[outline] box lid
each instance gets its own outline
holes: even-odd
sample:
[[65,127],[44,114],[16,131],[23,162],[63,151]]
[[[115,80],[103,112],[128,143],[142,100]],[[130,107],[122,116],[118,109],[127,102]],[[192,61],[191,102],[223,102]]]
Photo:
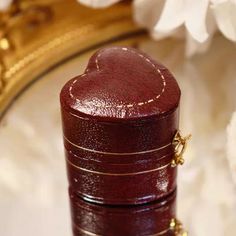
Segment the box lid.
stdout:
[[89,62],[85,73],[69,81],[62,90],[61,97],[62,106],[74,114],[79,116],[98,120],[111,122],[133,120],[142,118],[159,117],[167,114],[178,107],[180,96],[180,90],[176,81],[171,73],[162,65],[156,62],[146,54],[133,48],[116,46],[102,49],[93,55]]

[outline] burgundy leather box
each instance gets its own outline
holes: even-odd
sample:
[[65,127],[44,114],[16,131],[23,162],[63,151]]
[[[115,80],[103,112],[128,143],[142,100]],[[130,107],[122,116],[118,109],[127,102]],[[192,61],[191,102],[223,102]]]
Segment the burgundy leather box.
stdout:
[[149,204],[118,207],[90,203],[81,199],[70,189],[70,196],[73,230],[75,236],[95,235],[102,236],[147,236],[156,235],[172,236],[177,235],[177,222],[175,219],[175,212],[176,194],[175,192],[160,201],[154,202]]
[[102,49],[93,55],[89,62],[85,73],[69,81],[63,88],[61,92],[61,104],[64,140],[69,182],[70,186],[77,195],[90,202],[116,205],[141,204],[158,200],[168,195],[176,190],[176,181],[177,167],[172,165],[175,158],[175,152],[173,142],[174,137],[178,129],[178,110],[180,98],[180,90],[176,81],[171,73],[162,65],[156,62],[146,54],[132,48],[122,47],[112,47]]

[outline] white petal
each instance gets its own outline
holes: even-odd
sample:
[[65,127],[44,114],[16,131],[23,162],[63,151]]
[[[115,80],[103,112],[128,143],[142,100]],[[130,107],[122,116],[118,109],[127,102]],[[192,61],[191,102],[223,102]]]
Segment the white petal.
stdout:
[[153,39],[158,40],[162,40],[162,39],[170,37],[178,39],[183,39],[184,37],[184,36],[183,32],[185,31],[184,27],[179,27],[179,28],[173,31],[165,32],[161,32],[151,31],[151,35]]
[[235,149],[236,145],[236,110],[233,115],[230,123],[227,128],[227,157],[230,167],[232,176],[236,184],[236,153]]
[[156,24],[156,23],[159,19],[164,5],[164,1],[162,0],[134,0],[133,2],[133,6],[134,18],[136,22],[140,25],[150,29],[154,29],[153,28]]
[[156,24],[155,29],[157,31],[165,32],[173,30],[180,26],[180,25],[184,23],[184,19],[185,13],[184,15],[185,9],[185,0],[166,0],[166,1],[163,12],[158,23]]
[[201,43],[197,41],[187,32],[186,39],[186,55],[187,57],[191,57],[196,54],[198,53],[202,53],[206,52],[208,48],[209,48],[211,43],[212,37],[208,38],[205,42]]
[[209,36],[207,32],[206,25],[206,18],[209,2],[208,0],[186,0],[185,19],[185,24],[187,29],[194,39],[198,41],[199,42],[205,42],[208,37]]
[[0,10],[4,10],[3,11],[7,9],[12,2],[14,0],[0,0]]
[[77,0],[81,3],[87,6],[93,7],[96,8],[108,7],[109,6],[120,1],[121,0]]
[[224,1],[224,2],[212,5],[212,9],[213,9],[217,24],[221,32],[229,39],[233,41],[236,41],[236,5],[235,1]]

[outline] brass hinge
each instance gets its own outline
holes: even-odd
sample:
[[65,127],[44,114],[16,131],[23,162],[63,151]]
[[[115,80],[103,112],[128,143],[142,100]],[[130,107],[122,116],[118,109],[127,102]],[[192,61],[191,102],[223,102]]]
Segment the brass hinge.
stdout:
[[188,233],[185,229],[184,231],[183,225],[180,221],[174,218],[174,219],[171,220],[170,224],[170,228],[174,233],[175,236],[188,236]]
[[191,137],[191,135],[189,135],[185,137],[181,136],[181,135],[180,131],[177,131],[175,135],[172,143],[175,148],[175,155],[173,160],[172,161],[171,165],[172,167],[176,167],[178,165],[182,165],[184,164],[184,160],[183,155],[186,149],[188,141]]

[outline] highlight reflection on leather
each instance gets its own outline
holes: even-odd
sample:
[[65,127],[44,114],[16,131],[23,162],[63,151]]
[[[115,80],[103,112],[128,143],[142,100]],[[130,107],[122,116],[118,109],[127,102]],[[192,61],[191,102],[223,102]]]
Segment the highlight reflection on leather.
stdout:
[[139,117],[165,114],[174,108],[178,106],[180,94],[180,91],[176,82],[173,77],[165,67],[157,63],[145,54],[134,49],[125,47],[111,47],[100,50],[92,56],[89,62],[85,73],[71,80],[65,87],[67,100],[64,100],[66,106],[72,108],[71,111],[83,117],[87,115],[98,117],[120,119],[141,118]]
[[[155,159],[146,164],[142,163],[143,162],[137,164],[133,163],[124,164],[120,165],[115,163],[111,163],[97,162],[80,158],[76,158],[70,153],[66,151],[68,172],[68,176],[70,185],[78,195],[89,201],[93,202],[111,204],[138,204],[153,201],[166,195],[176,188],[176,176],[177,168],[171,167],[171,160],[173,154],[167,156],[160,161]],[[71,165],[72,163],[76,165]],[[149,171],[154,170],[156,171]]]
[[173,168],[170,164],[174,157],[174,149],[172,141],[178,128],[178,109],[180,97],[180,90],[176,81],[169,71],[162,65],[156,62],[146,54],[132,48],[122,47],[111,47],[102,49],[93,55],[90,59],[85,73],[69,81],[63,88],[61,92],[61,101],[65,151],[67,162],[69,184],[76,194],[88,201],[105,204],[123,205],[145,203],[157,200],[166,196],[176,188],[176,182],[177,168]]
[[138,206],[116,206],[118,207],[111,206],[94,204],[86,202],[73,193],[72,189],[69,190],[70,195],[72,216],[72,221],[74,233],[75,236],[86,235],[119,236],[123,235],[128,236],[151,236],[155,235],[174,236],[174,232],[170,228],[170,221],[175,218],[176,204],[176,190],[164,199],[160,201]]

